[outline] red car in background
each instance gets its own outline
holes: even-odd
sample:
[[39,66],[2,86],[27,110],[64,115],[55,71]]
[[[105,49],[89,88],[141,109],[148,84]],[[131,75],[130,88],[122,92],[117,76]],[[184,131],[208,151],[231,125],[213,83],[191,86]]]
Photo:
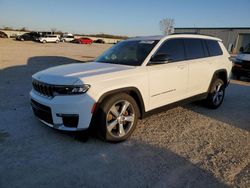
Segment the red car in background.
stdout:
[[92,44],[93,42],[94,41],[89,38],[77,38],[79,39],[75,39],[75,40],[71,42],[82,44]]

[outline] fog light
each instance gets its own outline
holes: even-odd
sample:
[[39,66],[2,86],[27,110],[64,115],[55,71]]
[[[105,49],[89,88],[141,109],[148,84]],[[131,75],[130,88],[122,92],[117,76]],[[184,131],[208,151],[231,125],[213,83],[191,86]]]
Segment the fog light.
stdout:
[[62,118],[63,123],[65,127],[77,128],[79,120],[79,115],[77,114],[57,114],[57,116]]

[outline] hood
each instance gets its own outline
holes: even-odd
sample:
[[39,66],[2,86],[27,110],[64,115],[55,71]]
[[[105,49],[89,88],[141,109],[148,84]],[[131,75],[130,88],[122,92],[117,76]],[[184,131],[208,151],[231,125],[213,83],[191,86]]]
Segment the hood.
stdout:
[[71,85],[84,78],[91,77],[98,75],[105,74],[131,69],[133,68],[133,66],[129,66],[112,64],[104,63],[91,62],[89,63],[81,63],[58,66],[41,71],[33,75],[32,78],[45,83],[57,85]]
[[238,55],[237,55],[236,59],[238,59],[246,61],[250,61],[250,54],[246,54],[242,53]]

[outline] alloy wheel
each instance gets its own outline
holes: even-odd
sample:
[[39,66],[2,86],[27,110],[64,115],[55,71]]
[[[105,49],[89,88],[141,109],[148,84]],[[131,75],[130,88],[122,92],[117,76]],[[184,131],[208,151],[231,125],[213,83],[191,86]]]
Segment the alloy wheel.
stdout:
[[108,133],[114,137],[119,138],[126,136],[134,125],[135,117],[135,111],[131,103],[125,100],[121,100],[112,105],[110,109],[107,114],[106,119],[106,126]]
[[223,99],[224,93],[223,86],[222,88],[223,84],[222,83],[218,83],[215,88],[215,90],[213,94],[213,98],[212,98],[214,105],[219,105]]

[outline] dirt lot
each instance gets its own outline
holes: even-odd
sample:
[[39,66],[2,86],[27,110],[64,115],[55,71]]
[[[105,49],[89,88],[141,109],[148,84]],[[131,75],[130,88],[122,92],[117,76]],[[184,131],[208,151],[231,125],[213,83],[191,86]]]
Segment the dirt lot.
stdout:
[[223,106],[217,110],[209,110],[196,103],[173,109],[150,117],[141,121],[133,135],[128,141],[117,144],[105,143],[95,138],[91,138],[85,143],[75,140],[73,136],[53,130],[37,121],[30,109],[28,94],[31,88],[31,75],[40,70],[53,66],[89,60],[98,55],[110,45],[96,44],[90,46],[74,44],[42,44],[30,42],[19,42],[1,38],[0,43],[0,170],[0,187],[80,187],[214,187],[250,187],[250,82],[234,81],[228,88]]

